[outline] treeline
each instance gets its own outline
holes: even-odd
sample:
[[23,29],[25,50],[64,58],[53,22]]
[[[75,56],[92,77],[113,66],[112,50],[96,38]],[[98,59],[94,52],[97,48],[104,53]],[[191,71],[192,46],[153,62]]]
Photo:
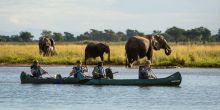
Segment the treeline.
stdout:
[[220,28],[218,29],[218,33],[215,35],[211,35],[211,31],[208,29],[204,27],[200,27],[192,29],[186,30],[176,27],[172,27],[172,28],[167,29],[163,34],[166,38],[168,41],[175,42],[219,42],[220,40]]
[[[137,30],[127,29],[125,33],[123,32],[114,32],[114,31],[110,29],[102,31],[92,29],[88,32],[86,32],[75,37],[74,34],[67,32],[62,33],[49,31],[47,30],[43,30],[40,37],[50,37],[54,39],[56,41],[63,41],[67,42],[78,41],[88,40],[101,41],[112,41],[114,42],[125,41],[131,37],[136,35],[140,35],[141,36],[146,35],[142,32],[140,32]],[[204,27],[200,27],[187,30],[179,28],[174,26],[168,29],[164,32],[162,32],[159,30],[155,30],[151,33],[149,34],[155,34],[153,35],[159,34],[163,35],[167,40],[167,41],[176,42],[219,42],[220,40],[220,27],[217,34],[213,35],[211,35],[211,31],[208,29]],[[10,36],[0,35],[0,41],[3,42],[32,42],[34,37],[31,32],[20,32],[19,35],[14,35]]]

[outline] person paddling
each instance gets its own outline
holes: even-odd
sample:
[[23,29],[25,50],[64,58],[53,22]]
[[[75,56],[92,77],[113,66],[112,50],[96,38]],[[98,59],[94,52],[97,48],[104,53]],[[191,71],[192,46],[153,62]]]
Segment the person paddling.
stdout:
[[153,72],[151,68],[151,61],[150,60],[146,60],[144,63],[144,65],[139,67],[139,79],[156,79],[157,78],[155,74]]
[[71,72],[69,73],[71,77],[73,74],[75,79],[76,78],[77,78],[81,80],[84,79],[84,74],[83,73],[88,71],[87,67],[81,65],[83,64],[78,60],[77,62],[76,60],[76,66],[73,67]]
[[104,78],[105,75],[104,72],[103,64],[100,60],[97,64],[97,66],[95,66],[92,73],[93,77],[93,79],[99,79]]
[[31,66],[30,69],[31,67],[31,72],[34,78],[35,77],[40,77],[44,74],[48,74],[49,73],[40,67],[42,66],[40,66],[38,61],[36,59]]

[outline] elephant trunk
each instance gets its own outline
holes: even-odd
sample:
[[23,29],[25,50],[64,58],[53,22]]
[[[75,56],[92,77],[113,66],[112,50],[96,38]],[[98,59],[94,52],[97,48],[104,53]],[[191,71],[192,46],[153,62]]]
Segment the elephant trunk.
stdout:
[[168,55],[170,55],[172,51],[170,47],[170,46],[167,45],[165,49],[163,50],[165,50],[165,54]]

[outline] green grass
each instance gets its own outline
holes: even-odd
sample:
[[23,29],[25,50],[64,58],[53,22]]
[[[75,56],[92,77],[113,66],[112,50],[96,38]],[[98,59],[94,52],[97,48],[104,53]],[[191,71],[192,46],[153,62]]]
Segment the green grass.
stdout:
[[[31,64],[33,60],[37,59],[42,64],[71,64],[77,60],[79,60],[83,61],[84,59],[84,51],[86,44],[77,42],[69,42],[57,43],[56,46],[57,51],[58,55],[51,57],[44,57],[40,55],[39,56],[38,44],[35,42],[31,43],[0,43],[0,63],[5,64]],[[220,67],[220,44],[204,44],[206,45],[198,44],[177,44],[171,43],[172,52],[170,56],[165,55],[163,50],[158,51],[154,51],[153,61],[153,65],[156,66],[173,66],[196,67]],[[109,64],[116,65],[124,65],[125,63],[125,57],[124,42],[119,42],[121,43],[109,43],[111,51],[111,61],[113,61]],[[89,59],[88,62],[90,64],[95,64],[101,58],[98,58],[94,59]],[[141,64],[145,58],[140,60],[135,64]],[[105,54],[105,60],[107,60],[107,54]]]

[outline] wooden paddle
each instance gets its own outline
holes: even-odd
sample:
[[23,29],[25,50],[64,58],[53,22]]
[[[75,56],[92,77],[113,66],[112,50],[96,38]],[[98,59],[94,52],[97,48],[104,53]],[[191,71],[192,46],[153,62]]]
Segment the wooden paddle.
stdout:
[[[47,71],[43,69],[45,72],[43,73],[48,75],[48,76],[52,77]],[[43,74],[42,73],[42,75],[43,75]]]
[[46,74],[50,76],[51,77],[52,77],[47,71]]
[[[64,80],[70,78],[73,74],[69,75],[68,77],[64,78]],[[82,70],[77,70],[79,71],[75,72],[75,74],[81,71]]]
[[151,70],[151,74],[152,72],[154,76],[157,80],[157,78],[154,72],[150,69]]

